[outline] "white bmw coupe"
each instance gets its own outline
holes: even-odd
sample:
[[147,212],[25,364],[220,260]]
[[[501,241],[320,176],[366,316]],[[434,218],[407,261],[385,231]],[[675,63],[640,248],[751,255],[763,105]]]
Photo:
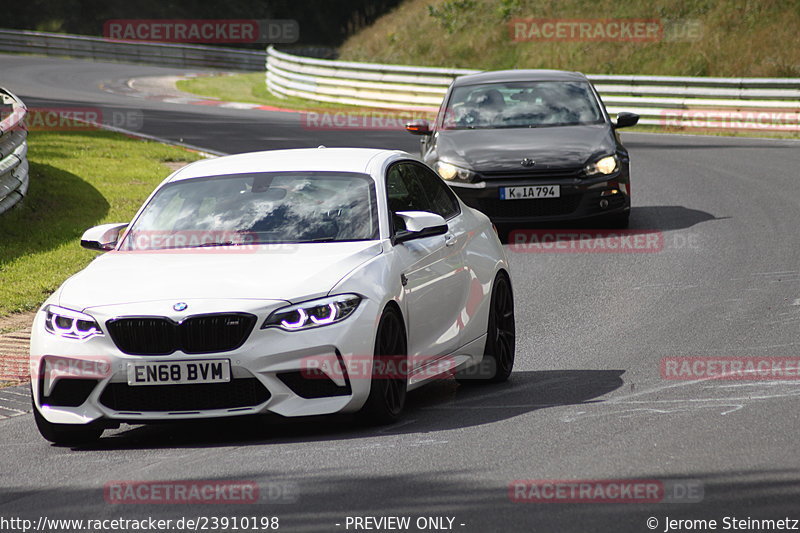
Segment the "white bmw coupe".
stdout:
[[93,441],[118,424],[273,413],[288,417],[351,412],[377,423],[391,422],[401,415],[407,392],[432,380],[452,376],[463,382],[505,381],[511,373],[515,354],[515,330],[512,286],[505,252],[488,217],[466,206],[432,170],[413,156],[399,151],[322,147],[241,154],[196,162],[173,173],[149,197],[130,224],[106,224],[85,231],[81,246],[105,252],[51,295],[36,315],[31,341],[32,396],[37,427],[46,440],[67,444]]

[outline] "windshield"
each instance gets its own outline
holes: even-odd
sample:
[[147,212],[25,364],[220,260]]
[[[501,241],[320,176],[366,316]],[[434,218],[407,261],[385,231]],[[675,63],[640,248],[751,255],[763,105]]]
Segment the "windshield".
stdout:
[[539,127],[596,124],[604,120],[599,104],[587,82],[563,81],[542,81],[540,82],[514,82],[485,84],[456,87],[453,91],[444,114],[443,129],[502,128]]
[[120,250],[150,250],[243,244],[264,244],[369,240],[378,238],[377,208],[373,181],[368,175],[354,173],[310,172],[282,172],[215,176],[183,180],[165,184],[154,196],[134,223]]

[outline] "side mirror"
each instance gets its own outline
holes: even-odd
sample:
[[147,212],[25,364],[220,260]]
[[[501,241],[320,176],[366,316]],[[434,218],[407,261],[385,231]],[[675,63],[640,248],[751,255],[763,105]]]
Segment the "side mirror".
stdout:
[[417,119],[410,122],[406,123],[405,127],[406,131],[415,135],[431,135],[430,123],[424,119]]
[[448,230],[447,224],[443,217],[437,214],[421,211],[402,211],[395,213],[398,217],[402,218],[405,224],[405,231],[400,232],[395,238],[395,242],[405,242],[411,240],[432,236],[445,234]]
[[620,112],[617,116],[616,122],[613,127],[617,129],[621,128],[633,126],[637,124],[639,120],[640,116],[638,114],[627,112]]
[[93,227],[85,231],[81,238],[81,246],[86,249],[103,252],[113,250],[117,245],[121,232],[127,228],[128,223],[117,223],[115,224],[105,224]]

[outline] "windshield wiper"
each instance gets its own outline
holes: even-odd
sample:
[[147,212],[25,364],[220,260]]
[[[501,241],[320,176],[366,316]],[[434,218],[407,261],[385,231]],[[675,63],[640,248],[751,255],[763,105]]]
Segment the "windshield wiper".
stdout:
[[333,242],[337,240],[336,238],[331,237],[327,237],[325,238],[311,239],[309,240],[297,241],[297,243],[312,243],[329,242]]
[[207,247],[228,246],[236,246],[244,244],[253,244],[251,243],[246,243],[227,241],[221,242],[212,242],[204,243],[189,247],[190,248],[202,248]]

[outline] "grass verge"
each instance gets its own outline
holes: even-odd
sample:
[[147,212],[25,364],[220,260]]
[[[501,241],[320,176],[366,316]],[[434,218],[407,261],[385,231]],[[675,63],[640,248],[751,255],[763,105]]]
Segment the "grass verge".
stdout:
[[166,146],[155,142],[132,139],[119,134],[102,131],[63,131],[59,132],[31,132],[29,137],[30,189],[22,205],[0,216],[0,316],[33,310],[68,277],[88,264],[97,254],[79,247],[79,239],[85,229],[103,223],[129,221],[148,194],[171,172],[165,163],[195,161],[201,156],[181,148]]
[[672,126],[638,125],[632,128],[619,130],[623,132],[631,132],[669,134],[696,135],[726,137],[759,138],[800,140],[800,131],[796,132],[767,130],[731,130],[712,128],[684,128]]
[[301,111],[353,112],[368,111],[358,107],[341,104],[324,103],[294,97],[280,98],[267,91],[265,80],[265,74],[261,73],[233,74],[227,74],[197,77],[178,81],[176,85],[179,90],[201,96],[218,99],[223,101],[251,103]]

